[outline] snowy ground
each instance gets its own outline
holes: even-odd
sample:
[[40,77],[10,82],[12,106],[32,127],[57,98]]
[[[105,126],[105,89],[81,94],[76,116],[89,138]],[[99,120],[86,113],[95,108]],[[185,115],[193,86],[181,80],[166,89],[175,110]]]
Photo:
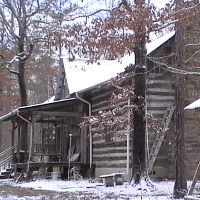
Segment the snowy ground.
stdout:
[[[173,199],[173,195],[172,197],[174,182],[172,181],[165,181],[153,182],[154,187],[150,186],[148,187],[144,182],[139,186],[135,187],[126,182],[122,185],[111,187],[105,187],[102,183],[98,182],[91,183],[87,180],[75,181],[49,180],[40,180],[28,182],[15,183],[12,179],[7,180],[0,180],[0,200],[7,199],[17,199],[24,200],[28,199],[32,200],[35,199],[39,200],[40,199],[44,200],[49,199],[83,199],[105,199],[119,200],[123,199],[130,200],[134,199],[135,200],[148,200],[146,199],[157,200],[157,199],[164,200]],[[10,188],[19,188],[23,191],[30,190],[34,193],[34,191],[47,191],[53,195],[46,196],[41,194],[30,196],[32,195],[26,196],[24,192],[24,196],[20,195],[5,195],[5,190],[3,196],[2,187],[5,186],[13,186]],[[195,193],[196,198],[198,196],[200,185],[200,183],[197,183]],[[192,185],[189,181],[188,186]]]

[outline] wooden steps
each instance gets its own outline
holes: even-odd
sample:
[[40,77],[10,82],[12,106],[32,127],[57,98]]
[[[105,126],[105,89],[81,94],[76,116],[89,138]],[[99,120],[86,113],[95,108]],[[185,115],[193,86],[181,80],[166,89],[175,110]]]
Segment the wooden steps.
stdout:
[[12,170],[12,168],[9,168],[5,170],[2,170],[0,175],[0,179],[6,179],[10,177]]

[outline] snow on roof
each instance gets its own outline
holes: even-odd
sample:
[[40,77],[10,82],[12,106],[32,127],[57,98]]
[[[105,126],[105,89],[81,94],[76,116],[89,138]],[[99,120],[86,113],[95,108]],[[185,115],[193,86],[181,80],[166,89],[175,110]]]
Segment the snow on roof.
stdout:
[[3,116],[0,117],[0,121],[4,121],[16,115],[18,115],[16,114],[21,112],[19,111],[21,111],[32,108],[43,106],[52,104],[56,103],[60,103],[70,101],[76,100],[78,98],[68,98],[70,99],[65,99],[54,101],[48,102],[48,99],[46,102],[32,105],[25,106],[19,107],[13,110],[7,114]]
[[55,96],[55,95],[51,97],[43,103],[47,104],[45,103],[50,103],[54,102]]
[[4,115],[0,117],[0,121],[3,121],[11,116],[15,115],[19,112],[19,108],[17,108],[13,110],[5,115]]
[[[89,64],[86,63],[86,59],[80,60],[82,59],[77,59],[76,61],[70,62],[69,62],[67,58],[63,58],[64,65],[65,69],[66,77],[70,94],[86,89],[106,81],[114,77],[119,73],[123,72],[128,65],[132,63],[133,65],[135,62],[135,56],[133,52],[132,54],[124,56],[119,60],[101,60],[97,63]],[[174,31],[167,34],[148,44],[147,45],[147,54],[149,54],[163,44],[172,37],[173,37],[175,33]]]
[[76,98],[70,98],[68,99],[64,99],[53,101],[49,102],[51,101],[48,102],[48,100],[43,103],[42,103],[31,105],[20,107],[17,109],[26,109],[36,107],[43,106],[56,103],[64,102],[76,100]]
[[188,109],[192,109],[199,108],[200,106],[200,99],[199,99],[195,101],[184,108],[185,110]]
[[171,31],[173,32],[170,32],[166,34],[151,42],[146,44],[147,50],[147,54],[150,54],[151,53],[167,41],[175,35],[175,31]]
[[126,56],[121,59],[121,61],[115,60],[102,60],[97,63],[89,64],[79,61],[70,62],[66,59],[63,59],[64,63],[66,76],[70,94],[76,92],[80,91],[108,80],[113,77],[117,76],[117,74],[124,71],[125,67],[134,62],[134,54],[129,55],[131,56]]

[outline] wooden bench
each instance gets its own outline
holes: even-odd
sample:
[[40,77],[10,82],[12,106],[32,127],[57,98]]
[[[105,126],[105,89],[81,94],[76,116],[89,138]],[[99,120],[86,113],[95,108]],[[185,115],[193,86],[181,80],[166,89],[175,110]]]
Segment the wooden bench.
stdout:
[[112,174],[102,175],[99,177],[103,179],[103,185],[107,187],[117,185],[123,185],[124,179],[124,173],[110,173]]

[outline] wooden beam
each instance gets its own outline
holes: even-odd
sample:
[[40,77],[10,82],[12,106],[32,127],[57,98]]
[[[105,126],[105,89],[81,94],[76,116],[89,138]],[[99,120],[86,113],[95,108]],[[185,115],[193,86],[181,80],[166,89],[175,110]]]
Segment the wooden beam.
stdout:
[[57,112],[53,111],[34,111],[34,114],[48,115],[51,116],[78,116],[82,114],[83,113],[73,112],[63,112],[55,111]]
[[35,135],[35,117],[36,116],[32,115],[32,127],[31,125],[32,129],[32,139],[31,143],[32,141],[31,155],[31,161],[34,161],[34,143],[35,139],[34,141]]
[[[12,121],[12,133],[11,142],[11,146],[14,146],[14,136],[15,126],[15,122]],[[13,153],[14,153],[14,152],[13,151]]]
[[21,143],[21,137],[20,128],[21,130],[20,122],[21,124],[20,120],[17,122],[18,126],[18,134],[17,132],[18,136],[18,145],[17,143],[18,147],[17,154],[18,161],[20,164],[20,157]]
[[57,119],[52,119],[50,120],[46,119],[48,120],[42,119],[38,120],[37,123],[54,123],[60,119],[61,118]]

